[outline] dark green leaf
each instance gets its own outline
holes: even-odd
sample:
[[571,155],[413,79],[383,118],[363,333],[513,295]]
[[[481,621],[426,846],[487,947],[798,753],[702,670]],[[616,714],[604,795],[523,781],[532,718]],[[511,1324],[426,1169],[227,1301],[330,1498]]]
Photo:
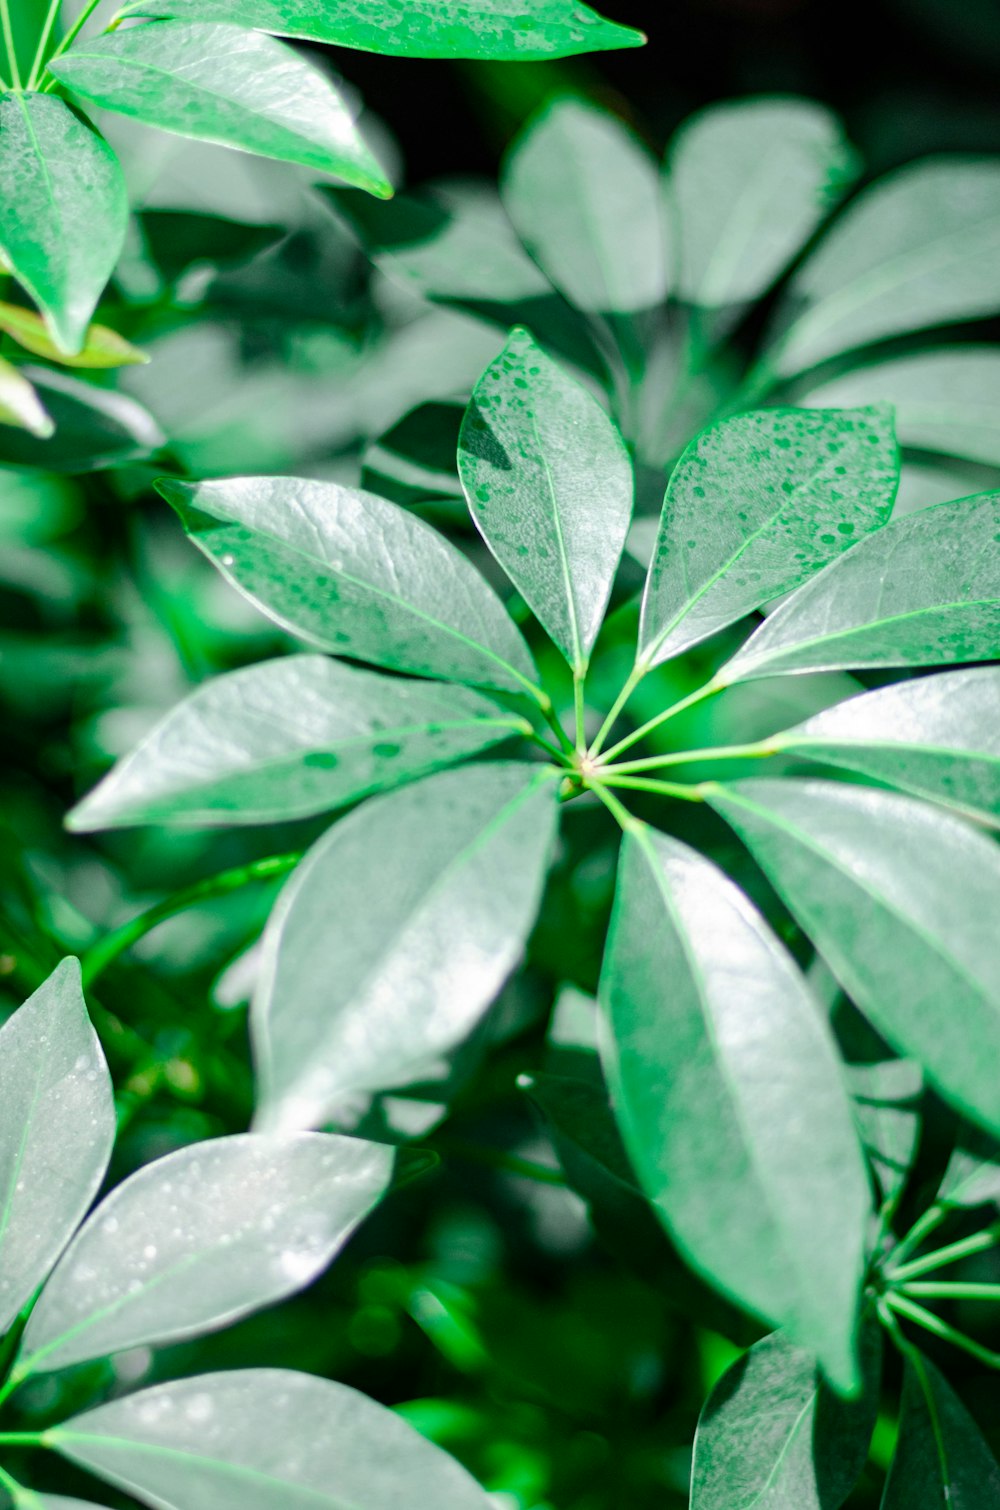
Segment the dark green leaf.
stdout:
[[430,500],[440,509],[451,508],[450,500],[455,499],[453,521],[468,523],[468,514],[457,470],[456,458],[463,408],[456,403],[430,402],[418,406],[368,447],[365,453],[361,486],[397,503],[410,505]]
[[935,1367],[914,1349],[908,1358],[905,1375],[900,1433],[882,1504],[882,1510],[982,1510],[1000,1502],[1000,1470],[978,1426]]
[[847,784],[787,780],[752,780],[704,788],[706,798],[736,830],[803,929],[810,935],[844,989],[897,1051],[915,1058],[945,1097],[981,1124],[1000,1132],[995,1066],[1000,1050],[1000,933],[993,924],[1000,892],[1000,848],[964,822],[908,797]]
[[4,424],[0,416],[0,465],[46,472],[76,474],[120,465],[148,457],[164,444],[164,436],[147,410],[126,395],[97,387],[72,376],[49,369],[30,367],[16,369],[32,384],[55,430],[48,438],[38,438]]
[[122,250],[129,216],[125,183],[115,155],[107,144],[63,102],[50,95],[7,93],[0,102],[0,247],[15,275],[41,309],[56,346],[71,355],[81,349],[91,317]]
[[0,358],[0,424],[24,430],[36,438],[47,439],[54,433],[54,426],[35,389],[22,372],[5,359]]
[[738,415],[706,430],[690,444],[671,475],[642,606],[639,662],[651,667],[676,655],[799,584],[889,518],[898,484],[899,464],[890,411],[873,409],[836,412],[777,409]]
[[631,461],[617,430],[595,399],[545,355],[524,330],[514,330],[503,352],[478,382],[460,434],[459,471],[473,518],[494,555],[574,669],[583,672],[601,624],[631,518],[633,487]]
[[855,1112],[866,1151],[878,1179],[883,1199],[894,1200],[905,1185],[917,1151],[921,1125],[920,1103],[923,1089],[923,1077],[919,1065],[907,1059],[888,1059],[873,1063],[848,1066],[848,1085],[852,1094]]
[[348,105],[324,74],[275,39],[234,26],[165,21],[130,27],[79,42],[49,67],[62,84],[91,103],[179,135],[210,141],[329,173],[383,198],[393,190],[357,128]]
[[161,481],[157,489],[176,508],[197,546],[261,609],[285,627],[323,649],[404,671],[518,691],[533,683],[535,672],[527,647],[498,598],[466,559],[433,529],[395,505],[370,494],[320,481],[261,477],[192,484]]
[[753,1312],[782,1324],[799,1343],[813,1351],[836,1386],[851,1390],[858,1382],[855,1333],[871,1192],[832,1036],[794,963],[740,891],[710,863],[674,840],[638,825],[626,838],[600,993],[611,1029],[606,1049],[608,1075],[619,1120],[639,1177],[682,1250],[699,1270]]
[[497,993],[521,952],[536,915],[555,830],[558,786],[551,771],[527,764],[497,763],[443,773],[388,796],[373,799],[328,831],[308,853],[282,892],[265,934],[263,970],[252,1010],[261,1083],[259,1116],[263,1126],[287,1128],[320,1124],[347,1095],[405,1084],[465,1038]]

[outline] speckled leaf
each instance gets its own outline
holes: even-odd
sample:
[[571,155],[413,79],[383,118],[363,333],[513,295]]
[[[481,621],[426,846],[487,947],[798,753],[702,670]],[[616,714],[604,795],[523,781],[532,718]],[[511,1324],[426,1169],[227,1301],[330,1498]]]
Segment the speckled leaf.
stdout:
[[20,370],[5,359],[0,358],[0,423],[24,430],[37,438],[46,439],[54,433],[54,425],[43,405],[36,390]]
[[787,672],[928,665],[994,660],[1000,640],[1000,491],[940,504],[891,521],[810,579],[768,618],[718,674],[719,685]]
[[189,1146],[145,1166],[122,1183],[97,1207],[65,1252],[29,1318],[16,1368],[19,1376],[52,1370],[140,1345],[176,1340],[216,1329],[304,1287],[322,1271],[385,1192],[392,1177],[394,1154],[389,1146],[321,1133],[298,1133],[281,1139],[246,1133]]
[[906,1183],[916,1154],[920,1135],[923,1077],[919,1065],[909,1059],[885,1059],[876,1063],[848,1065],[847,1078],[864,1146],[878,1180],[883,1199],[894,1200]]
[[992,465],[1000,465],[1000,353],[995,346],[969,346],[940,349],[865,366],[811,390],[800,401],[812,407],[840,407],[861,402],[887,402],[894,406],[897,434],[902,445]]
[[478,381],[462,427],[459,450],[459,471],[473,517],[488,546],[542,624],[575,670],[585,669],[604,614],[630,522],[633,492],[632,465],[620,435],[597,401],[544,354],[525,330],[514,330],[503,352]]
[[856,174],[855,156],[836,117],[816,103],[790,97],[772,96],[721,103],[695,114],[684,123],[673,138],[668,155],[669,186],[679,226],[679,295],[706,308],[724,308],[750,301],[766,291],[818,227]]
[[193,540],[233,583],[276,622],[323,649],[403,671],[517,691],[532,683],[536,674],[526,645],[498,598],[468,560],[433,529],[405,510],[373,495],[324,482],[262,477],[191,484],[162,480],[157,488],[178,511]]
[[49,335],[44,320],[32,311],[6,302],[0,302],[0,331],[9,336],[23,348],[46,359],[74,369],[107,369],[148,363],[149,357],[113,330],[97,324],[88,327],[83,348],[72,356],[62,351]]
[[958,1138],[937,1195],[937,1200],[960,1208],[972,1208],[980,1205],[1000,1203],[1000,1146],[995,1138],[968,1123],[960,1126]]
[[647,150],[616,116],[573,98],[551,102],[517,140],[507,160],[502,181],[503,202],[523,242],[554,285],[577,309],[600,314],[626,313],[656,308],[666,296],[669,281],[665,213],[656,165]]
[[767,360],[774,371],[785,376],[798,373],[829,357],[895,335],[991,314],[1000,307],[1000,164],[990,158],[941,157],[909,165],[864,190],[837,221],[788,286],[784,331],[774,340]]
[[128,222],[128,200],[123,176],[112,149],[62,101],[50,95],[8,93],[0,102],[0,248],[17,278],[39,306],[55,344],[70,355],[81,350],[90,319],[121,252]]
[[530,726],[472,690],[371,674],[320,656],[287,657],[212,678],[166,716],[69,816],[67,826],[78,832],[154,821],[188,825],[279,822],[323,812],[460,761]]
[[977,1510],[1000,1503],[1000,1469],[976,1422],[931,1362],[914,1350],[908,1356],[905,1370],[900,1431],[882,1503],[882,1510]]
[[898,482],[899,463],[890,410],[864,409],[838,412],[774,409],[738,415],[706,430],[689,445],[671,475],[644,594],[640,625],[639,662],[650,667],[677,655],[768,601],[795,587],[890,516]]
[[881,1353],[878,1329],[866,1328],[865,1388],[857,1400],[841,1400],[824,1382],[811,1355],[791,1345],[780,1332],[759,1341],[729,1369],[715,1387],[702,1410],[695,1441],[690,1510],[834,1510],[843,1505],[864,1468],[878,1411]]
[[99,1043],[87,1017],[77,960],[64,960],[50,977],[0,1029],[0,1335],[7,1330],[45,1277],[86,1212],[104,1177],[115,1136],[115,1116],[110,1078]]
[[994,923],[1000,891],[1000,847],[962,821],[909,797],[847,784],[816,781],[753,779],[705,789],[705,796],[738,833],[845,990],[894,1048],[916,1060],[943,1096],[980,1124],[1000,1132],[1000,1112],[995,1067],[1000,1051],[1000,933]]
[[393,1412],[340,1383],[287,1370],[258,1369],[221,1372],[158,1385],[89,1411],[47,1431],[45,1440],[61,1454],[159,1510],[277,1510],[399,1510],[401,1493],[407,1505],[436,1510],[490,1510],[493,1501],[461,1466]]
[[856,1326],[864,1264],[864,1235],[871,1202],[868,1179],[834,1042],[799,970],[747,899],[716,867],[677,841],[639,825],[625,839],[600,991],[610,1030],[603,1048],[613,1100],[636,1172],[682,1251],[699,1271],[753,1312],[780,1324],[818,1359],[835,1385],[846,1390],[857,1386]]
[[781,752],[854,771],[902,790],[952,806],[975,818],[1000,827],[1000,667],[974,667],[913,679],[871,691],[834,706],[767,742]]
[[401,1085],[455,1047],[473,1028],[517,961],[535,919],[555,831],[558,782],[531,764],[495,763],[442,773],[392,794],[371,800],[332,828],[313,846],[286,885],[268,924],[252,1022],[261,1087],[258,1116],[263,1126],[284,1128],[320,1124],[347,1095]]
[[512,61],[550,58],[643,45],[643,33],[607,20],[579,0],[406,0],[406,4],[351,0],[219,0],[131,0],[125,7],[126,14],[191,17],[205,21],[222,20],[278,34],[395,56]]
[[232,25],[160,21],[79,41],[49,68],[64,86],[90,103],[180,135],[230,146],[332,174],[379,197],[388,197],[393,190],[357,128],[348,104],[326,76],[287,46],[267,36]]

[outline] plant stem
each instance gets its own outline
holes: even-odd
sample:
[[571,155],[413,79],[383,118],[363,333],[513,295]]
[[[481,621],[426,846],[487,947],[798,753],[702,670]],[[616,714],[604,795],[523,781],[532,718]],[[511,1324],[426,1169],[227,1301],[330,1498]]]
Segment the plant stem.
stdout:
[[911,1297],[921,1297],[933,1299],[968,1299],[1000,1302],[1000,1284],[968,1282],[915,1282],[905,1282],[901,1287],[902,1292]]
[[301,852],[266,858],[222,873],[173,894],[107,935],[85,954],[81,963],[84,985],[88,986],[120,955],[128,950],[161,922],[194,905],[226,894],[252,882],[273,879],[289,873],[302,857]]
[[566,734],[552,706],[551,700],[546,695],[546,703],[540,706],[543,716],[556,737],[560,745],[567,755],[574,756],[576,752],[573,743]]
[[40,35],[27,83],[27,90],[35,89],[44,72],[46,56],[53,29],[61,8],[61,0],[50,0],[49,8],[43,28]]
[[604,754],[602,763],[610,763],[621,753],[645,737],[663,723],[677,716],[699,702],[723,690],[725,684],[713,679],[651,719],[620,741]]
[[895,1269],[900,1267],[914,1250],[941,1225],[950,1213],[951,1208],[941,1203],[935,1203],[922,1214],[889,1255],[887,1263]]
[[1000,1222],[979,1233],[927,1254],[920,1258],[886,1271],[886,1279],[893,1284],[914,1279],[925,1273],[932,1271],[994,1247],[1000,1240]]
[[634,691],[647,673],[648,667],[637,663],[617,696],[589,751],[591,758],[596,759],[620,714]]
[[556,746],[533,729],[524,736],[554,759],[558,761],[561,767],[568,767],[566,752]]
[[616,768],[612,768],[612,773],[601,773],[600,780],[601,785],[657,794],[686,801],[699,802],[704,800],[698,788],[688,785],[639,777],[621,776],[616,775]]
[[585,673],[578,671],[574,671],[574,695],[575,749],[578,754],[583,754],[586,749],[585,714]]
[[3,40],[8,57],[13,87],[16,92],[21,92],[22,86],[20,71],[14,39],[10,11],[10,0],[0,0],[0,22],[2,26]]
[[38,1447],[45,1446],[45,1432],[0,1432],[0,1446],[19,1446]]
[[766,757],[780,752],[771,741],[765,740],[749,744],[713,747],[681,751],[639,759],[631,762],[617,763],[608,768],[618,773],[631,774],[653,769],[697,762],[722,761]]
[[634,818],[612,792],[608,791],[603,781],[595,781],[587,787],[608,809],[618,822],[624,832],[635,832],[641,830],[643,826],[640,820]]
[[995,1369],[1000,1368],[1000,1353],[990,1351],[946,1323],[934,1314],[899,1294],[891,1292],[885,1297],[888,1306],[894,1311],[910,1320],[932,1334],[964,1351],[988,1367]]
[[12,1497],[16,1498],[20,1496],[22,1492],[22,1487],[19,1482],[15,1479],[0,1466],[0,1487],[4,1488]]
[[[72,44],[101,2],[101,0],[87,0],[80,12],[56,48],[46,67],[47,73],[49,64],[63,55]],[[50,89],[56,81],[52,80],[46,88]]]

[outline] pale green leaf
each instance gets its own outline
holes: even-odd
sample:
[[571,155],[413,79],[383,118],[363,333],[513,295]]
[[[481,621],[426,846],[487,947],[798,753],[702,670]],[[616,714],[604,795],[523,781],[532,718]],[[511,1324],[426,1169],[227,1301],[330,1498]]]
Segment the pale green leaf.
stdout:
[[639,825],[626,838],[600,993],[610,1030],[604,1047],[613,1100],[636,1171],[676,1241],[695,1267],[746,1308],[786,1327],[793,1339],[814,1353],[838,1388],[857,1386],[856,1328],[871,1191],[833,1038],[799,970],[746,898],[720,871],[681,843]]
[[48,1430],[45,1441],[65,1457],[160,1510],[318,1510],[397,1510],[402,1504],[434,1510],[490,1510],[492,1501],[463,1468],[391,1411],[342,1384],[287,1370],[253,1369],[209,1374],[159,1385],[106,1404]]
[[816,781],[752,779],[703,789],[707,799],[737,832],[850,997],[898,1052],[916,1060],[943,1096],[980,1124],[1000,1132],[995,1067],[1000,1050],[1000,933],[994,923],[1000,892],[1000,847],[962,821],[909,797],[853,785]]
[[138,349],[113,330],[98,324],[91,325],[87,330],[83,346],[75,355],[66,355],[49,335],[44,320],[32,311],[6,302],[0,302],[0,330],[33,354],[74,369],[106,369],[148,363],[149,356]]
[[89,322],[123,247],[128,218],[128,202],[124,179],[112,149],[62,101],[50,95],[7,93],[0,102],[0,248],[13,272],[40,309],[57,348],[72,355],[83,347]]
[[386,1145],[321,1133],[299,1133],[280,1138],[243,1134],[191,1145],[148,1164],[119,1185],[95,1210],[65,1252],[29,1318],[16,1368],[19,1377],[49,1371],[137,1346],[179,1340],[213,1330],[305,1287],[323,1271],[357,1226],[384,1195],[392,1176],[394,1152]]
[[631,518],[633,483],[631,462],[619,433],[595,399],[543,353],[525,330],[514,330],[504,350],[478,381],[462,427],[459,449],[459,471],[472,516],[491,551],[574,669],[583,672],[602,622]]
[[161,480],[157,489],[178,511],[193,540],[235,586],[278,623],[322,649],[407,672],[518,691],[534,683],[535,672],[527,646],[498,598],[468,560],[439,534],[409,512],[374,495],[321,481],[260,477],[191,484]]
[[50,71],[74,94],[93,104],[179,135],[221,144],[329,173],[381,197],[389,197],[393,188],[359,132],[347,102],[326,76],[287,46],[267,36],[232,25],[160,21],[81,40],[50,66]]
[[1000,1468],[974,1419],[931,1362],[912,1349],[908,1355],[904,1379],[902,1410],[899,1436],[882,1503],[882,1510],[984,1510],[989,1506],[1000,1503]]
[[718,674],[719,685],[780,673],[861,668],[912,667],[993,660],[1000,642],[1000,491],[940,504],[897,519],[863,540],[804,584],[768,618]]
[[20,370],[5,359],[0,358],[0,424],[22,429],[40,439],[49,439],[54,432],[55,427],[36,390]]
[[838,412],[774,409],[735,416],[707,429],[688,446],[671,475],[642,603],[638,660],[652,667],[682,652],[802,582],[890,517],[898,482],[899,463],[890,410],[864,409]]
[[104,1177],[115,1136],[115,1116],[110,1078],[101,1048],[87,1016],[77,960],[64,960],[50,977],[0,1029],[0,1335],[7,1330],[49,1271],[86,1212]]
[[791,97],[767,96],[714,105],[690,117],[673,137],[668,154],[669,187],[678,224],[678,295],[705,308],[722,309],[755,299],[766,291],[816,230],[856,174],[855,156],[836,117],[816,103]]
[[50,1494],[44,1494],[22,1487],[16,1490],[11,1487],[15,1510],[105,1510],[102,1506],[93,1501]]
[[519,958],[537,911],[555,832],[558,784],[550,772],[528,764],[497,762],[439,774],[388,796],[374,798],[329,830],[310,850],[283,890],[265,933],[263,960],[252,1016],[261,1086],[259,1116],[262,1126],[287,1128],[320,1124],[346,1096],[401,1085],[458,1045],[474,1027]]
[[974,1126],[965,1124],[960,1128],[958,1140],[950,1158],[936,1198],[940,1202],[956,1207],[971,1208],[981,1205],[1000,1202],[1000,1147],[995,1139]]
[[79,474],[147,458],[164,444],[164,436],[150,414],[138,403],[121,392],[104,389],[66,373],[41,367],[30,366],[16,369],[22,380],[29,380],[53,427],[46,436],[10,428],[0,432],[0,465],[51,473]]
[[872,1063],[849,1065],[847,1071],[848,1086],[851,1090],[855,1113],[866,1152],[878,1179],[883,1199],[894,1200],[905,1185],[917,1151],[921,1126],[920,1104],[923,1088],[923,1077],[919,1065],[908,1059],[888,1059]]

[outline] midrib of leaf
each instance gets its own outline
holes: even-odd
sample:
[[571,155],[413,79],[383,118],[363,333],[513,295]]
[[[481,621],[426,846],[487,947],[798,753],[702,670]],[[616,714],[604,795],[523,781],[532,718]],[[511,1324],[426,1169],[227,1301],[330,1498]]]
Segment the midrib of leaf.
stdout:
[[774,748],[791,749],[826,748],[841,747],[852,750],[870,750],[891,753],[905,752],[936,757],[944,757],[1000,766],[1000,756],[992,752],[953,746],[926,745],[905,739],[894,741],[883,736],[868,738],[853,736],[807,736],[792,739],[778,734],[767,742]]
[[731,210],[723,236],[719,239],[701,278],[701,298],[694,301],[706,307],[715,307],[708,302],[712,289],[713,279],[717,279],[720,267],[728,282],[738,264],[749,234],[757,223],[765,223],[763,211],[768,201],[758,195],[758,184],[767,178],[767,167],[781,149],[773,147],[760,161],[759,165],[746,181]]
[[785,1439],[765,1482],[758,1493],[740,1510],[750,1510],[764,1502],[768,1491],[777,1479],[779,1471],[789,1454],[802,1425],[813,1408],[818,1395],[818,1389],[814,1386],[813,1391],[787,1432]]
[[[53,212],[57,211],[57,203],[54,184],[45,154],[40,143],[25,97],[22,93],[16,93],[15,97],[24,120],[25,128],[30,140],[44,182],[47,198]],[[46,260],[50,267],[55,259],[50,245],[46,250]],[[30,291],[34,294],[37,281],[33,278],[24,280]],[[62,237],[57,243],[62,250]],[[63,224],[59,218],[60,231]],[[18,278],[23,276],[19,271]]]
[[36,1064],[35,1079],[31,1099],[20,1138],[17,1152],[5,1195],[3,1209],[0,1213],[0,1259],[6,1238],[13,1209],[17,1183],[23,1164],[33,1127],[33,1117],[40,1093],[43,1066],[39,1060]]
[[549,461],[541,440],[535,412],[532,408],[530,415],[532,430],[542,466],[549,498],[569,616],[569,625],[575,668],[581,675],[586,670],[586,659],[583,655],[577,608],[554,482]]
[[946,1506],[951,1506],[953,1502],[953,1483],[948,1454],[936,1399],[920,1353],[916,1348],[908,1349],[908,1356],[925,1399],[941,1475],[941,1483]]

